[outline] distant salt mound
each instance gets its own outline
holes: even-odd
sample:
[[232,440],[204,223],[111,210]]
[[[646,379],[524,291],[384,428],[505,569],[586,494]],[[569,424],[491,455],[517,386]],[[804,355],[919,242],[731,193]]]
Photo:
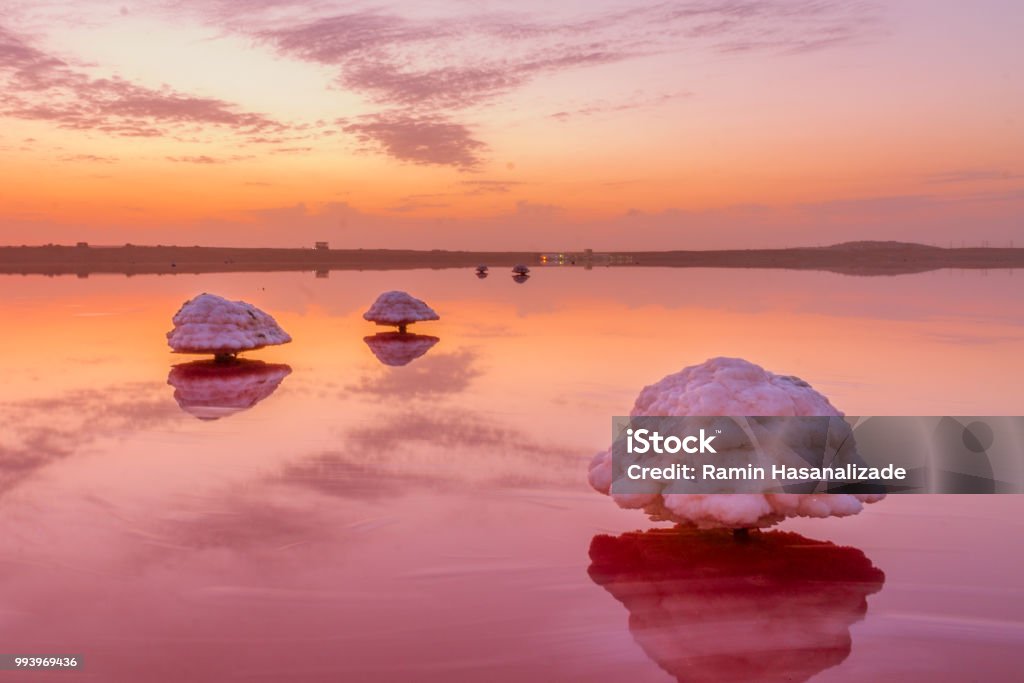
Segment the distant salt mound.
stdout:
[[378,360],[385,365],[395,367],[404,366],[424,355],[439,341],[438,337],[396,332],[385,332],[365,337],[364,341]]
[[[715,358],[666,377],[642,390],[629,414],[634,417],[643,416],[843,416],[827,399],[798,377],[777,375],[745,360],[730,358]],[[861,511],[863,504],[880,500],[884,494],[775,494],[751,493],[707,494],[677,493],[617,494],[611,496],[621,508],[642,509],[653,519],[670,521],[699,528],[748,528],[769,527],[788,517],[821,517],[854,515]],[[609,494],[612,484],[612,452],[610,448],[593,457],[588,474],[589,483],[601,493]]]
[[168,344],[177,353],[210,354],[223,358],[233,356],[240,352],[291,342],[291,338],[269,314],[246,302],[229,300],[213,294],[203,293],[186,302],[173,318],[174,329],[167,333]]
[[291,367],[283,364],[270,364],[252,360],[238,360],[233,362],[197,361],[173,366],[168,376],[167,383],[175,388],[174,398],[182,410],[202,420],[216,420],[251,408],[271,395],[291,372]]
[[404,333],[407,326],[416,322],[434,320],[440,320],[439,315],[423,301],[410,295],[403,291],[389,291],[381,294],[368,310],[363,315],[364,319],[380,325],[395,326],[399,327],[399,332]]

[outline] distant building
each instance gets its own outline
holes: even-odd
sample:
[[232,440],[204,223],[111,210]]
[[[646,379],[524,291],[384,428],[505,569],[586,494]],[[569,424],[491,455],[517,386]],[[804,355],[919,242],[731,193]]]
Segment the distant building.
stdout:
[[320,250],[329,250],[329,243],[326,241],[316,241],[315,244],[315,249]]
[[539,262],[543,265],[562,265],[567,262],[567,258],[566,254],[562,253],[550,252],[552,253],[542,253],[539,257]]
[[594,264],[605,265],[625,265],[634,263],[633,257],[629,255],[610,253],[596,253],[589,248],[579,252],[551,252],[538,254],[538,261],[541,265],[550,266],[556,266],[575,265],[580,262],[588,269],[592,268]]
[[81,248],[88,248],[89,246],[88,242],[80,241],[76,243],[76,247]]

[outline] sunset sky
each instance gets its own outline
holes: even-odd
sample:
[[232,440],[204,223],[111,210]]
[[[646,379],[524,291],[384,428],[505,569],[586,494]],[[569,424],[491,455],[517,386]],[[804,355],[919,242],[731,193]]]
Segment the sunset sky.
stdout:
[[276,0],[0,1],[0,244],[63,242],[303,246],[322,239],[337,247],[494,248],[519,249],[744,247],[822,244],[853,239],[903,239],[943,244],[1024,245],[1024,4],[1015,0],[856,2],[747,0],[504,2],[437,0],[362,2]]

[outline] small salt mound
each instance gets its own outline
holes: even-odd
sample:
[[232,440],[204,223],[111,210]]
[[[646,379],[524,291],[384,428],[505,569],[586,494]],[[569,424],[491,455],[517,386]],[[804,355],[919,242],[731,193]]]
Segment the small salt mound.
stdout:
[[419,321],[439,320],[439,315],[423,301],[414,297],[403,291],[389,291],[381,294],[369,309],[363,315],[364,319],[380,325],[398,326],[403,333],[406,326]]
[[[666,377],[642,390],[630,413],[634,416],[843,416],[828,400],[800,378],[775,374],[745,360],[730,358],[715,358]],[[679,493],[617,494],[611,496],[620,507],[644,510],[652,519],[670,521],[700,528],[746,528],[769,527],[788,517],[822,517],[855,515],[861,511],[863,504],[879,501],[885,494],[772,494],[752,493],[720,494],[683,494]],[[609,494],[612,484],[612,452],[610,448],[593,457],[588,474],[589,484],[602,493]]]
[[204,293],[186,302],[173,318],[174,329],[167,333],[168,344],[175,352],[182,353],[213,354],[219,356],[231,356],[243,351],[291,342],[291,338],[270,315],[250,304],[240,301],[230,301],[216,295]]

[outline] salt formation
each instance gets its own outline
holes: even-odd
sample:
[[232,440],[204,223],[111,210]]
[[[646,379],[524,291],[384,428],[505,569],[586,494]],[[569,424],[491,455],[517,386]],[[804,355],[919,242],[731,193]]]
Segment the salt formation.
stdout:
[[405,333],[408,325],[420,321],[439,320],[438,314],[424,302],[402,291],[389,291],[381,294],[370,308],[363,315],[364,319],[380,325],[397,326],[399,333]]
[[439,341],[438,337],[397,332],[387,332],[365,337],[364,341],[373,353],[382,364],[390,366],[403,366],[422,356]]
[[808,539],[794,533],[774,531],[753,533],[747,543],[735,543],[730,535],[711,531],[657,529],[614,537],[598,535],[591,542],[588,574],[629,610],[629,631],[646,654],[675,679],[697,683],[734,683],[758,680],[801,682],[843,662],[851,652],[851,626],[865,618],[868,596],[881,590],[886,577],[860,550]]
[[174,387],[174,397],[181,409],[202,420],[216,420],[251,408],[271,395],[278,387],[284,378],[291,373],[291,367],[283,364],[270,364],[252,360],[237,360],[232,362],[198,361],[173,366],[168,376],[167,383]]
[[216,295],[204,293],[186,302],[173,318],[174,329],[167,333],[168,344],[177,353],[210,354],[221,360],[232,358],[240,352],[290,342],[291,338],[270,315],[250,304],[240,301],[230,301]]
[[513,267],[512,272],[518,275],[525,275],[529,273],[530,269],[526,266],[522,264],[518,264]]
[[[843,416],[826,398],[797,377],[776,375],[748,361],[731,358],[715,358],[666,377],[642,390],[629,416]],[[723,527],[737,529],[769,527],[788,517],[821,517],[854,515],[861,511],[863,504],[878,501],[885,495],[880,493],[832,494],[788,493],[672,493],[668,490],[657,493],[610,494],[619,507],[644,510],[651,519],[672,521],[683,525],[701,528]],[[600,492],[609,494],[613,487],[612,448],[593,457],[588,474],[589,483]]]
[[525,283],[530,277],[528,274],[515,274],[512,278],[516,283],[521,284]]

